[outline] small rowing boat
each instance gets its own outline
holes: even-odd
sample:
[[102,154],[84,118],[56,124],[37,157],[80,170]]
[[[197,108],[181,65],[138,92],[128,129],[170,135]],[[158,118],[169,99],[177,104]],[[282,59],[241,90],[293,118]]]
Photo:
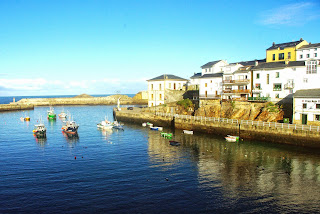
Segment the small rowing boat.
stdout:
[[193,131],[187,130],[183,130],[183,133],[186,134],[193,134]]
[[227,135],[227,137],[225,137],[226,141],[231,142],[239,142],[239,138],[240,137],[236,136]]

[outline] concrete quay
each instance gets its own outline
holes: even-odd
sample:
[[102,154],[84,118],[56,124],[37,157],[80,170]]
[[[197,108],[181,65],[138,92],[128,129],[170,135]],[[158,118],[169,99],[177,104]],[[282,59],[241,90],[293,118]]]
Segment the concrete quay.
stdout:
[[157,126],[171,127],[183,130],[193,130],[196,134],[197,132],[218,135],[223,137],[230,135],[236,135],[245,140],[255,140],[273,143],[293,145],[320,149],[320,131],[285,129],[277,127],[258,126],[247,124],[235,124],[222,122],[203,120],[195,120],[191,117],[189,118],[166,116],[161,116],[148,112],[144,112],[137,108],[133,110],[124,110],[118,111],[114,110],[114,114],[118,121],[142,124],[144,122],[150,122]]
[[1,104],[0,107],[0,112],[11,111],[30,110],[33,110],[34,109],[34,105],[26,104]]

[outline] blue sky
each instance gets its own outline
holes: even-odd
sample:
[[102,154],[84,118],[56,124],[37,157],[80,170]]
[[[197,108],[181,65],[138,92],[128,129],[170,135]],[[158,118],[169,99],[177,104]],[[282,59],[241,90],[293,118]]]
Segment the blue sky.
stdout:
[[309,42],[320,43],[320,1],[248,1],[180,0],[86,0],[37,0],[1,0],[0,5],[0,96],[37,95],[75,95],[83,93],[91,94],[136,93],[147,88],[146,80],[165,73],[187,78],[200,71],[200,66],[210,61],[221,59],[233,62],[265,58],[265,51],[273,42],[280,43],[298,40],[302,37]]

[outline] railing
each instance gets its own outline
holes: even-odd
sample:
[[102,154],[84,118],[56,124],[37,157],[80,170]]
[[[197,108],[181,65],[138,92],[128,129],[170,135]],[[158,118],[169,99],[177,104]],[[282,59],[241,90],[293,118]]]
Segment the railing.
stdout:
[[283,89],[279,88],[273,88],[273,91],[281,91]]
[[252,93],[262,93],[262,89],[260,88],[256,88],[252,90]]
[[199,97],[201,99],[219,99],[222,98],[218,95],[207,95],[207,96],[203,94],[200,94]]
[[270,97],[248,97],[248,101],[269,101],[270,99]]
[[246,93],[250,93],[250,90],[248,89],[241,89],[239,90],[223,90],[223,93],[226,94],[233,94]]
[[249,79],[246,79],[242,80],[223,80],[223,83],[226,84],[246,84],[250,83],[250,80]]
[[243,120],[231,119],[223,118],[205,117],[201,116],[181,115],[176,114],[166,113],[157,112],[156,115],[161,116],[168,117],[172,117],[191,120],[196,121],[221,122],[231,124],[238,124],[255,126],[270,127],[285,129],[298,130],[313,131],[320,132],[320,126],[299,125],[297,124],[280,123],[272,122],[265,122],[259,121]]
[[294,83],[287,83],[284,85],[284,89],[293,89],[294,87]]

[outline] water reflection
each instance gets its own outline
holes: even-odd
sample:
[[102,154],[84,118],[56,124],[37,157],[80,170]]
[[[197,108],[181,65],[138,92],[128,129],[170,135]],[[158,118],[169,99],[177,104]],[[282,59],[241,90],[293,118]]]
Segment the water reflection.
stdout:
[[63,135],[66,140],[66,142],[70,144],[70,146],[72,146],[77,143],[79,142],[79,135],[77,134],[71,134],[63,132],[62,133]]
[[233,143],[227,142],[223,139],[213,137],[206,135],[185,135],[176,131],[174,138],[175,140],[181,142],[180,148],[173,148],[168,145],[168,140],[161,138],[159,133],[153,132],[149,132],[149,146],[148,151],[150,159],[153,163],[157,163],[159,167],[170,166],[174,164],[181,159],[186,158],[190,159],[197,165],[199,188],[209,191],[218,187],[222,188],[226,198],[237,199],[244,197],[249,197],[262,202],[274,203],[275,199],[278,206],[294,205],[298,210],[301,209],[312,211],[316,211],[320,196],[320,158],[319,154],[312,152],[302,152],[282,146],[251,142]]
[[37,144],[41,147],[45,147],[47,143],[47,138],[44,136],[38,136],[34,135],[35,140]]
[[112,136],[113,130],[112,129],[108,129],[106,130],[102,129],[98,129],[100,130],[104,140],[105,140],[109,141],[110,139],[111,134]]

